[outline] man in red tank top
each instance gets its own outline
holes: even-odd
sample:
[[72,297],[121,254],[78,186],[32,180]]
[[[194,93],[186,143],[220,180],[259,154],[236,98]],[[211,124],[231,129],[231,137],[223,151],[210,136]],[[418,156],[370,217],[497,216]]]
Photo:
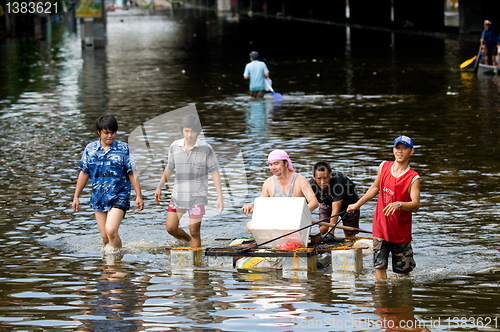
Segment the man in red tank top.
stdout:
[[380,164],[377,177],[363,197],[357,202],[348,206],[347,212],[353,212],[357,210],[368,201],[379,195],[374,216],[373,223],[374,263],[376,271],[376,278],[381,279],[387,278],[388,256],[392,252],[392,266],[395,273],[406,275],[416,266],[411,245],[412,212],[417,210],[420,206],[420,177],[409,165],[410,156],[414,154],[413,142],[409,136],[398,136],[394,141],[393,153],[395,157],[395,161],[385,161]]

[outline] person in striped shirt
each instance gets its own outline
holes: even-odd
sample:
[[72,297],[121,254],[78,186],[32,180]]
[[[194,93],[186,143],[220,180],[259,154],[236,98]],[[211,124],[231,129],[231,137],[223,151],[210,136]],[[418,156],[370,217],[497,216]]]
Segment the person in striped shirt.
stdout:
[[[174,141],[170,146],[167,165],[155,193],[155,203],[160,204],[162,187],[175,171],[175,179],[170,201],[167,212],[166,226],[167,232],[176,238],[190,241],[191,247],[201,247],[201,236],[200,232],[202,219],[205,213],[205,206],[208,202],[208,174],[211,174],[218,196],[216,204],[218,211],[222,213],[224,206],[220,174],[219,173],[220,166],[214,150],[208,143],[197,138],[202,129],[199,118],[192,113],[183,118],[179,126],[184,138]],[[187,211],[190,219],[189,234],[179,227],[180,218]]]

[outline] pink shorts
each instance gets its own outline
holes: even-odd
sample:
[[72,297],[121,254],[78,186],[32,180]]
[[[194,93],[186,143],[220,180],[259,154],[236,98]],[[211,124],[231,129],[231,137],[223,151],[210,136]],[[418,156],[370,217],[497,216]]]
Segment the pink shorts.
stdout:
[[[188,210],[189,218],[192,219],[202,219],[205,213],[205,209],[203,204],[199,204],[192,207]],[[181,209],[176,207],[174,203],[169,203],[168,209],[167,212],[185,213],[186,211],[185,209]]]

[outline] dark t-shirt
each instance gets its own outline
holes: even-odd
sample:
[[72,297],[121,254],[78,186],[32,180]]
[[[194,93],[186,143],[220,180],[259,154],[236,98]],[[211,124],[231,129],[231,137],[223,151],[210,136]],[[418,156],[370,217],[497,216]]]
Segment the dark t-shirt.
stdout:
[[493,23],[488,30],[483,30],[481,38],[484,39],[484,42],[487,48],[490,47],[494,46],[496,47],[498,41],[498,37],[496,33],[496,25]]
[[332,176],[329,187],[325,191],[320,188],[313,178],[309,181],[319,203],[321,203],[330,208],[333,202],[343,200],[342,204],[341,211],[345,211],[350,204],[354,204],[358,199],[358,197],[354,183],[347,177],[342,173],[338,171],[332,171]]

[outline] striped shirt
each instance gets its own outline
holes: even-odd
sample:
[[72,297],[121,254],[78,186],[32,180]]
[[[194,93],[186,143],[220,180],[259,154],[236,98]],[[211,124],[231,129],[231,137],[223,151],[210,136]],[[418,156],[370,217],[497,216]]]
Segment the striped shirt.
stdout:
[[184,139],[180,139],[173,142],[169,150],[167,168],[175,172],[175,177],[174,186],[171,197],[171,201],[179,208],[184,209],[188,209],[199,204],[208,204],[208,175],[216,172],[220,168],[218,160],[212,147],[207,143],[198,139],[188,156],[184,146]]

